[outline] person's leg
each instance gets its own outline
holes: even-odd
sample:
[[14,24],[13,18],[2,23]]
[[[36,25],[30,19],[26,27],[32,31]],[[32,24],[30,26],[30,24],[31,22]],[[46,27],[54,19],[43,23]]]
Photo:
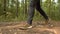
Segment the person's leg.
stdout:
[[20,29],[27,29],[32,28],[32,22],[35,10],[34,11],[35,7],[35,0],[30,0],[30,4],[28,10],[28,18],[27,23],[24,27],[20,27]]
[[36,8],[38,12],[39,10],[39,12],[47,21],[49,19],[45,12],[43,11],[40,5],[40,0],[38,0],[36,4]]
[[28,11],[28,18],[27,23],[31,25],[32,25],[32,22],[35,10],[35,0],[30,0],[30,3]]
[[34,7],[38,10],[36,11],[40,11],[39,12],[45,19],[45,25],[49,25],[47,26],[51,27],[55,26],[50,23],[51,20],[42,9],[40,5],[40,0],[37,0],[36,6]]

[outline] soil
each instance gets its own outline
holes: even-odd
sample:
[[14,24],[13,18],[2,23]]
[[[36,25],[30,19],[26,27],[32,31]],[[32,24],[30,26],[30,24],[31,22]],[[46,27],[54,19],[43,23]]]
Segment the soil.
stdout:
[[[14,22],[15,23],[11,22],[6,23],[6,22],[0,24],[0,34],[60,34],[60,21],[53,21],[51,24],[55,25],[53,27],[42,25],[39,24],[44,23],[44,21],[39,22],[41,21],[39,21],[33,22],[33,25],[37,25],[35,27],[30,29],[24,30],[19,29],[20,27],[26,25],[26,22],[22,21],[23,22],[17,22],[16,23]],[[37,22],[37,23],[36,24],[36,22]],[[4,23],[5,23],[5,24],[4,25]]]

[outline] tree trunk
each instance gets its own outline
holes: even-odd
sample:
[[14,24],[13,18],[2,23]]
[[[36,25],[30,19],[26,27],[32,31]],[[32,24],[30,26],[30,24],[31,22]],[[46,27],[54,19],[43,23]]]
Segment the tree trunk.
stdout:
[[7,15],[6,14],[6,0],[4,0],[4,9],[5,19]]

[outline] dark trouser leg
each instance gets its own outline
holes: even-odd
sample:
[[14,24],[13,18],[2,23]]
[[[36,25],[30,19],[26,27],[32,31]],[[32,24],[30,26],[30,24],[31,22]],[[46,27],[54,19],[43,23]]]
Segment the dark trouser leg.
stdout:
[[31,25],[32,25],[32,22],[35,10],[34,12],[34,8],[35,9],[34,5],[35,7],[34,0],[30,0],[30,3],[28,11],[28,19],[27,23]]
[[42,9],[40,5],[40,1],[41,0],[37,1],[36,6],[36,8],[43,17],[47,20],[48,20],[48,17]]

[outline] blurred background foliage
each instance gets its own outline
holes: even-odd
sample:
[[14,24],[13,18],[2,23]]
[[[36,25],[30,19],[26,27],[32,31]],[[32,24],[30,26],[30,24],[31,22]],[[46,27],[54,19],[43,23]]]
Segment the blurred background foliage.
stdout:
[[[8,21],[26,21],[27,19],[28,14],[28,10],[29,2],[31,0],[0,0],[0,22],[1,22],[5,21],[3,22]],[[40,4],[42,8],[49,17],[53,20],[59,21],[60,19],[60,0],[40,0],[40,3],[42,4]],[[40,13],[36,11],[38,10],[35,10],[35,14],[33,19],[37,21],[38,20],[44,20],[44,18],[39,14]]]

